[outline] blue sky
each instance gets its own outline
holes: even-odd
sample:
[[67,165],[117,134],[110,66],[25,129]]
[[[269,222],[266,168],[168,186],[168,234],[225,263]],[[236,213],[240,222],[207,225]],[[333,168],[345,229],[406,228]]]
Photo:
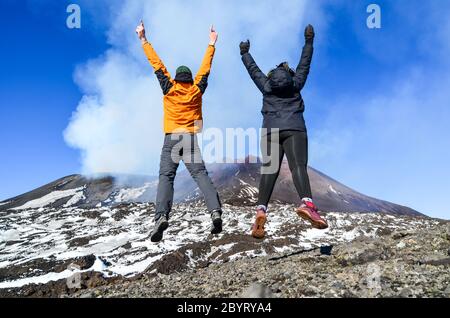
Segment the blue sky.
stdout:
[[67,125],[67,121],[82,95],[72,78],[75,66],[94,55],[100,54],[107,46],[104,35],[101,30],[87,27],[76,31],[68,30],[65,25],[67,1],[45,1],[35,2],[6,0],[0,2],[0,29],[3,44],[0,56],[1,69],[0,76],[0,133],[1,139],[0,198],[4,199],[34,188],[54,179],[80,170],[79,152],[67,147],[61,133]]
[[[297,62],[305,23],[313,22],[317,32],[312,70],[303,94],[307,108],[305,113],[310,137],[310,165],[364,194],[406,205],[433,216],[450,218],[450,170],[447,165],[450,160],[449,100],[450,68],[448,58],[450,51],[450,4],[442,1],[262,1],[254,2],[230,1],[208,5],[206,1],[194,1],[181,11],[179,2],[118,1],[17,1],[7,0],[0,3],[0,27],[4,48],[0,53],[0,101],[1,135],[0,199],[6,199],[68,174],[98,169],[98,164],[120,152],[120,161],[110,165],[128,163],[121,172],[154,173],[161,136],[159,122],[151,122],[160,116],[160,95],[133,32],[134,24],[143,17],[150,29],[152,41],[171,71],[178,64],[197,66],[204,49],[202,33],[211,22],[215,23],[220,35],[209,91],[205,99],[207,124],[214,127],[259,127],[261,98],[239,61],[237,40],[251,38],[253,55],[265,71],[286,58],[292,66]],[[77,2],[82,7],[82,29],[72,31],[65,26],[66,5]],[[366,26],[366,6],[375,2],[382,7],[382,29],[370,31]],[[115,119],[108,126],[98,119],[110,109],[113,113],[128,109],[124,116],[142,130],[127,129]],[[123,139],[126,146],[111,146],[101,153],[95,139],[107,145],[111,138]],[[180,36],[180,29],[185,30],[188,22],[191,30]]]

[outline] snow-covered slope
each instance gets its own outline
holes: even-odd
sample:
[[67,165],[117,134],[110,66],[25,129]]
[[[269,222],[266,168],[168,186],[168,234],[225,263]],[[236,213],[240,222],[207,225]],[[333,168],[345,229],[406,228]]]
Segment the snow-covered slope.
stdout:
[[[314,230],[293,212],[294,205],[273,205],[270,212],[267,228],[268,235],[264,241],[253,239],[249,234],[253,213],[253,208],[224,205],[224,232],[218,236],[213,236],[209,233],[210,219],[203,204],[180,204],[175,206],[169,227],[163,241],[158,244],[151,243],[149,238],[154,210],[154,205],[150,203],[132,203],[120,205],[86,209],[71,207],[44,207],[0,212],[0,288],[18,287],[31,283],[42,283],[71,276],[78,271],[96,270],[107,276],[121,275],[130,276],[149,270],[169,266],[181,269],[207,263],[222,262],[246,257],[293,251],[309,247],[334,244],[351,240],[360,235],[374,237],[381,231],[390,231],[428,226],[436,221],[426,218],[403,216],[397,218],[383,213],[369,214],[327,213],[326,217],[330,224],[330,228],[324,231]],[[72,262],[80,267],[71,267]]]
[[71,175],[55,181],[29,192],[7,200],[0,203],[0,211],[5,210],[20,211],[28,209],[73,207],[88,208],[103,206],[112,206],[126,202],[144,201],[140,199],[146,191],[152,191],[156,188],[157,184],[156,178],[145,176],[126,175],[110,176],[95,176],[87,177],[79,175]]
[[58,191],[58,190],[53,191],[47,194],[42,197],[29,201],[22,205],[18,207],[12,208],[12,210],[20,210],[40,208],[48,206],[54,203],[59,200],[67,198],[71,198],[64,204],[65,207],[74,205],[85,198],[83,191],[86,186],[72,189]]

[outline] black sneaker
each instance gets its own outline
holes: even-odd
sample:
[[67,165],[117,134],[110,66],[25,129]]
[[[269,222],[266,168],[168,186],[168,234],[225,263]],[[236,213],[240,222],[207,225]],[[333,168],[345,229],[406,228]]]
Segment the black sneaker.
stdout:
[[212,223],[213,225],[211,230],[211,234],[218,234],[222,232],[222,220],[221,216],[222,212],[221,210],[216,210],[212,212],[211,213]]
[[163,232],[168,228],[169,224],[166,216],[161,216],[156,222],[156,223],[151,235],[151,241],[153,242],[157,242],[161,241],[163,236]]

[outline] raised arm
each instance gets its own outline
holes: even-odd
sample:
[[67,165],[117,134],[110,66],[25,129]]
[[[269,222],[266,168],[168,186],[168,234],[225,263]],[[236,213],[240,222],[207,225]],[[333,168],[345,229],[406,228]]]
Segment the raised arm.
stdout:
[[208,85],[208,79],[210,72],[215,51],[215,45],[218,39],[218,35],[213,26],[211,26],[210,31],[210,41],[199,70],[196,75],[194,80],[194,84],[198,86],[203,95]]
[[141,41],[143,49],[146,55],[149,62],[153,68],[158,79],[164,95],[168,93],[173,85],[173,81],[171,78],[169,73],[161,60],[158,56],[151,44],[148,42],[145,33],[145,28],[142,20],[136,29],[136,33],[137,33]]
[[313,42],[315,34],[312,26],[308,25],[305,30],[305,44],[303,48],[301,58],[296,70],[296,75],[295,73],[294,82],[297,90],[301,90],[304,86],[306,82],[310,69],[311,62],[313,54]]
[[250,46],[250,41],[248,40],[245,42],[240,42],[240,50],[243,62],[250,76],[260,91],[264,94],[264,87],[268,79],[267,77],[260,69],[249,52]]

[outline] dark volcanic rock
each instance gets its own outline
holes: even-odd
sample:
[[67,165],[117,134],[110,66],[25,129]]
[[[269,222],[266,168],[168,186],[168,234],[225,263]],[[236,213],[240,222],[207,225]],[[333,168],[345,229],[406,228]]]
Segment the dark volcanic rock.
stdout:
[[80,276],[80,284],[79,288],[70,288],[65,279],[50,282],[46,284],[33,284],[27,285],[21,288],[0,289],[0,298],[13,297],[31,297],[35,298],[48,297],[55,298],[60,297],[63,295],[71,295],[86,289],[90,290],[98,287],[112,284],[118,282],[123,279],[122,277],[106,278],[100,273],[96,272],[83,272]]
[[72,259],[62,260],[47,259],[41,258],[37,259],[12,267],[0,268],[0,281],[13,280],[25,277],[30,277],[42,275],[43,273],[52,272],[58,273],[63,271],[67,269],[71,264],[78,266],[82,270],[92,267],[96,259],[95,255],[88,255],[86,256]]
[[174,272],[179,272],[187,269],[189,267],[187,266],[189,259],[187,255],[180,251],[176,251],[169,254],[165,255],[159,260],[152,264],[152,265],[146,270],[150,272],[155,271],[162,274],[170,274]]
[[[184,269],[180,272],[170,271],[170,275],[145,273],[132,281],[120,281],[96,288],[91,292],[102,297],[450,297],[450,273],[448,269],[448,258],[442,257],[446,255],[448,247],[444,248],[446,239],[442,234],[442,226],[435,226],[404,237],[409,244],[399,246],[399,240],[384,236],[382,240],[364,236],[345,244],[339,244],[330,250],[329,255],[323,255],[319,249],[306,250],[301,253],[291,253],[279,258],[268,257],[245,258],[229,262],[213,264],[203,268]],[[182,263],[187,261],[183,253],[172,253],[171,260],[178,260]],[[436,251],[429,249],[429,241],[433,241],[442,248]],[[86,295],[82,292],[69,295],[76,297]],[[418,262],[426,259],[433,259],[436,261]]]

